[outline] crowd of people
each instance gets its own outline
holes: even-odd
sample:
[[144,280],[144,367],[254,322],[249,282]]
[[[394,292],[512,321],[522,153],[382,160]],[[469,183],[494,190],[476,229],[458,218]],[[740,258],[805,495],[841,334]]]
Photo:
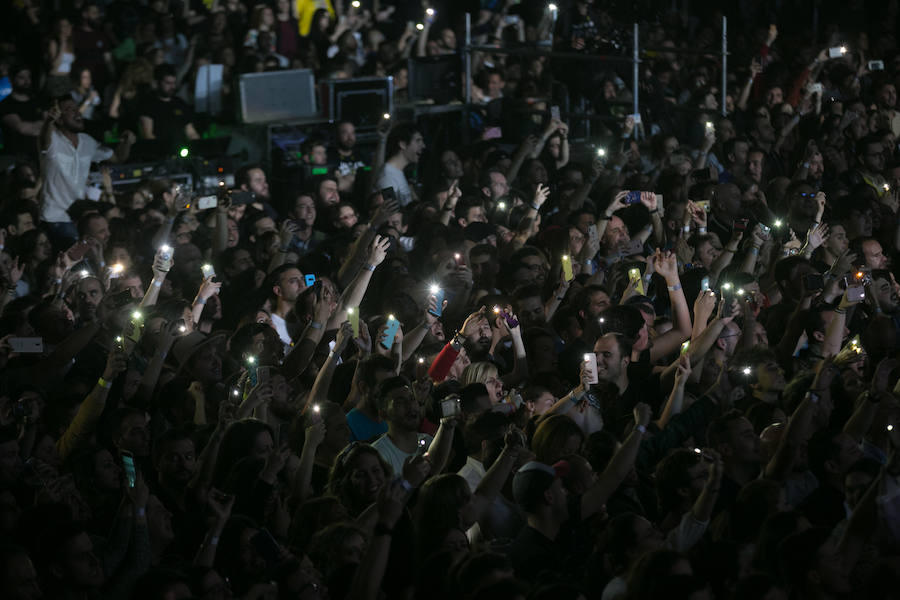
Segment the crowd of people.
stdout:
[[[644,2],[629,8],[583,0],[461,3],[286,1],[50,3],[22,0],[2,9],[0,129],[9,167],[0,206],[0,593],[3,599],[394,599],[890,599],[900,590],[900,287],[894,275],[900,246],[900,124],[896,3],[820,3],[814,16],[796,3],[737,3],[730,8],[728,87],[721,94],[720,15],[707,4]],[[228,114],[194,114],[193,76],[204,65],[222,65],[226,108],[238,73],[305,67],[321,78],[393,75],[399,102],[406,88],[406,57],[459,53],[460,17],[471,9],[475,40],[536,49],[537,53],[476,54],[465,143],[416,123],[385,119],[366,148],[351,117],[311,133],[302,154],[309,168],[287,189],[270,189],[270,165],[245,163],[216,194],[161,178],[114,186],[109,164],[127,164],[136,144],[156,140],[163,156],[228,119]],[[640,66],[641,112],[631,115],[630,64],[547,58],[548,47],[570,54],[626,53],[629,20],[638,18],[647,48]],[[99,189],[87,185],[92,167],[102,175]]]

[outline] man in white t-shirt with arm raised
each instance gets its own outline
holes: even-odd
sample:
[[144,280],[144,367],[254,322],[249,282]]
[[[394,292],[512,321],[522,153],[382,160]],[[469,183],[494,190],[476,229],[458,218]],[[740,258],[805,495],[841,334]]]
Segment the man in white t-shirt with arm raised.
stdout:
[[422,153],[426,148],[423,136],[413,124],[401,123],[394,127],[388,135],[386,146],[386,154],[388,158],[375,179],[374,192],[386,188],[393,188],[397,200],[402,208],[417,199],[410,187],[403,170],[411,164],[418,164]]
[[382,381],[378,388],[376,399],[379,409],[379,413],[388,424],[388,432],[376,440],[372,445],[392,467],[395,475],[402,473],[404,461],[417,453],[427,452],[432,474],[440,474],[444,469],[449,457],[456,420],[452,417],[442,418],[440,426],[434,438],[427,434],[418,431],[422,419],[420,406],[413,394],[408,380],[401,376],[395,376]]
[[108,161],[116,163],[126,162],[136,136],[130,131],[123,132],[120,143],[115,151],[102,146],[98,141],[84,132],[84,120],[75,101],[69,95],[58,99],[48,112],[41,129],[39,139],[41,154],[41,169],[44,175],[41,202],[42,220],[51,226],[54,239],[74,242],[77,237],[77,231],[66,211],[75,201],[86,198],[86,184],[92,162]]

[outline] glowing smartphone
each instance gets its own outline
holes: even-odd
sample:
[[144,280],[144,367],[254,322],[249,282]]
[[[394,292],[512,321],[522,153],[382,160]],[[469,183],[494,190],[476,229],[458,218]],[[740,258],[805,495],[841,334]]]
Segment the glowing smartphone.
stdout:
[[592,384],[596,384],[599,382],[596,359],[596,353],[584,353],[583,359],[585,366],[585,371],[588,378],[587,383]]
[[214,267],[210,264],[203,264],[201,267],[202,274],[205,280],[211,277],[215,277],[215,272]]
[[430,295],[434,296],[436,300],[436,309],[431,309],[429,308],[428,312],[433,315],[437,317],[442,316],[442,306],[444,301],[445,295],[444,290],[437,286],[432,286],[430,289]]
[[399,329],[400,325],[399,321],[393,315],[389,315],[386,328],[384,332],[385,338],[384,340],[380,342],[383,347],[388,350],[392,348],[394,341],[394,339]]
[[567,255],[562,255],[562,268],[564,276],[566,281],[572,281],[574,278],[573,264],[572,266],[571,258]]
[[306,274],[304,278],[305,278],[305,282],[307,287],[310,287],[316,283],[316,276],[313,274]]
[[351,307],[347,309],[347,314],[351,327],[354,338],[358,338],[360,335],[360,331],[359,314],[357,309]]
[[123,466],[126,476],[128,487],[134,488],[136,483],[136,470],[133,455],[130,451],[122,450],[121,455]]
[[641,278],[641,273],[639,268],[632,268],[628,270],[628,277],[630,282],[636,282],[636,290],[639,295],[645,295],[642,277]]

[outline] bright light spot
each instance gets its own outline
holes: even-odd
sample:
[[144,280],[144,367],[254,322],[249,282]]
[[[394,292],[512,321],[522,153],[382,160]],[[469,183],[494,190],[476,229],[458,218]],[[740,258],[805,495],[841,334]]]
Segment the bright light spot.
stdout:
[[584,362],[588,362],[592,359],[591,358],[590,354],[584,354],[583,359]]
[[551,3],[548,5],[548,9],[551,11],[557,11],[558,9],[557,5],[553,3]]
[[563,255],[562,258],[563,261],[567,261],[569,260],[569,256],[567,255]]
[[697,454],[702,454],[702,452],[700,448],[696,448],[696,447],[692,450]]
[[256,362],[256,358],[254,356],[250,356],[246,359],[249,364],[253,364]]
[[418,23],[417,25],[416,23],[416,29],[420,31],[424,30],[424,26],[422,23]]
[[186,326],[182,325],[180,326],[179,327],[179,332],[181,333],[185,333],[186,331]]
[[886,428],[889,432],[893,430],[893,425],[889,424]]
[[424,364],[425,360],[425,359],[420,357],[419,359],[418,357],[418,363],[420,364]]
[[598,148],[597,151],[597,155],[600,157],[604,157],[606,154],[606,152],[604,148]]
[[841,46],[840,48],[840,52],[843,54],[845,54],[847,52],[847,48],[845,46]]
[[172,248],[170,246],[166,245],[162,245],[160,248],[160,249],[163,253],[167,253],[171,252]]
[[139,311],[134,311],[132,314],[132,318],[135,320],[140,320],[142,317],[142,313]]
[[388,120],[392,117],[391,116],[390,113],[384,113],[383,115],[383,119]]
[[744,367],[742,372],[743,372],[744,375],[750,375],[751,373],[751,368],[749,367]]
[[179,156],[182,158],[187,158],[189,154],[189,149],[186,147],[182,147],[179,151]]
[[80,272],[80,276],[81,278],[85,278],[89,276],[89,272],[86,270],[81,270]]
[[736,293],[740,296],[743,296],[745,292],[743,289],[738,289]]
[[394,315],[393,314],[389,314],[388,319],[390,321],[396,320]]
[[506,208],[506,203],[501,201],[502,202],[498,202],[497,208],[500,210],[505,210]]
[[354,310],[351,306],[350,308],[347,308],[347,313],[349,314],[353,314]]
[[320,405],[318,404],[314,404],[313,406],[313,410],[315,413],[319,413],[320,411]]
[[440,293],[441,290],[439,286],[435,284],[432,284],[429,288],[430,293],[434,295]]
[[352,7],[357,9],[360,8],[361,4],[359,0],[353,0],[352,4],[351,2]]
[[782,222],[780,219],[776,219],[774,223],[775,228],[776,227],[780,227],[782,226]]
[[232,391],[232,395],[234,396],[238,396],[239,394],[239,390],[237,389],[233,389]]
[[723,290],[730,290],[732,289],[732,285],[729,281],[729,283],[724,283],[722,287]]
[[120,273],[124,270],[124,266],[120,263],[116,263],[111,266],[111,271],[116,274]]
[[429,8],[425,10],[427,16],[432,16],[436,13],[435,12],[433,8]]
[[493,308],[493,312],[496,314],[498,314],[500,311],[500,307],[498,306],[494,306]]

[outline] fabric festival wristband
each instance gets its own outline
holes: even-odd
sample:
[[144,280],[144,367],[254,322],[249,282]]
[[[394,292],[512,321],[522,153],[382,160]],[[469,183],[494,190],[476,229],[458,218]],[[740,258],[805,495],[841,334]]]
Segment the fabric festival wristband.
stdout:
[[101,376],[98,380],[97,385],[100,387],[107,389],[111,388],[112,384],[112,381],[108,381],[106,380],[102,377]]
[[371,272],[374,272],[376,268],[375,266],[370,264],[367,264],[363,266],[364,269]]
[[643,425],[638,424],[635,426],[635,430],[639,431],[641,434],[645,434],[647,430],[645,426]]
[[707,232],[707,228],[702,226],[698,228],[699,233],[702,234],[708,233]]
[[682,289],[682,287],[680,283],[673,286],[667,286],[668,291],[677,291]]
[[685,233],[689,233],[691,229],[690,226],[683,226],[683,232]]
[[195,301],[196,305],[197,304],[205,305],[207,300],[201,297],[197,297]]
[[310,327],[314,329],[322,329],[324,324],[313,321],[312,320],[309,324]]

